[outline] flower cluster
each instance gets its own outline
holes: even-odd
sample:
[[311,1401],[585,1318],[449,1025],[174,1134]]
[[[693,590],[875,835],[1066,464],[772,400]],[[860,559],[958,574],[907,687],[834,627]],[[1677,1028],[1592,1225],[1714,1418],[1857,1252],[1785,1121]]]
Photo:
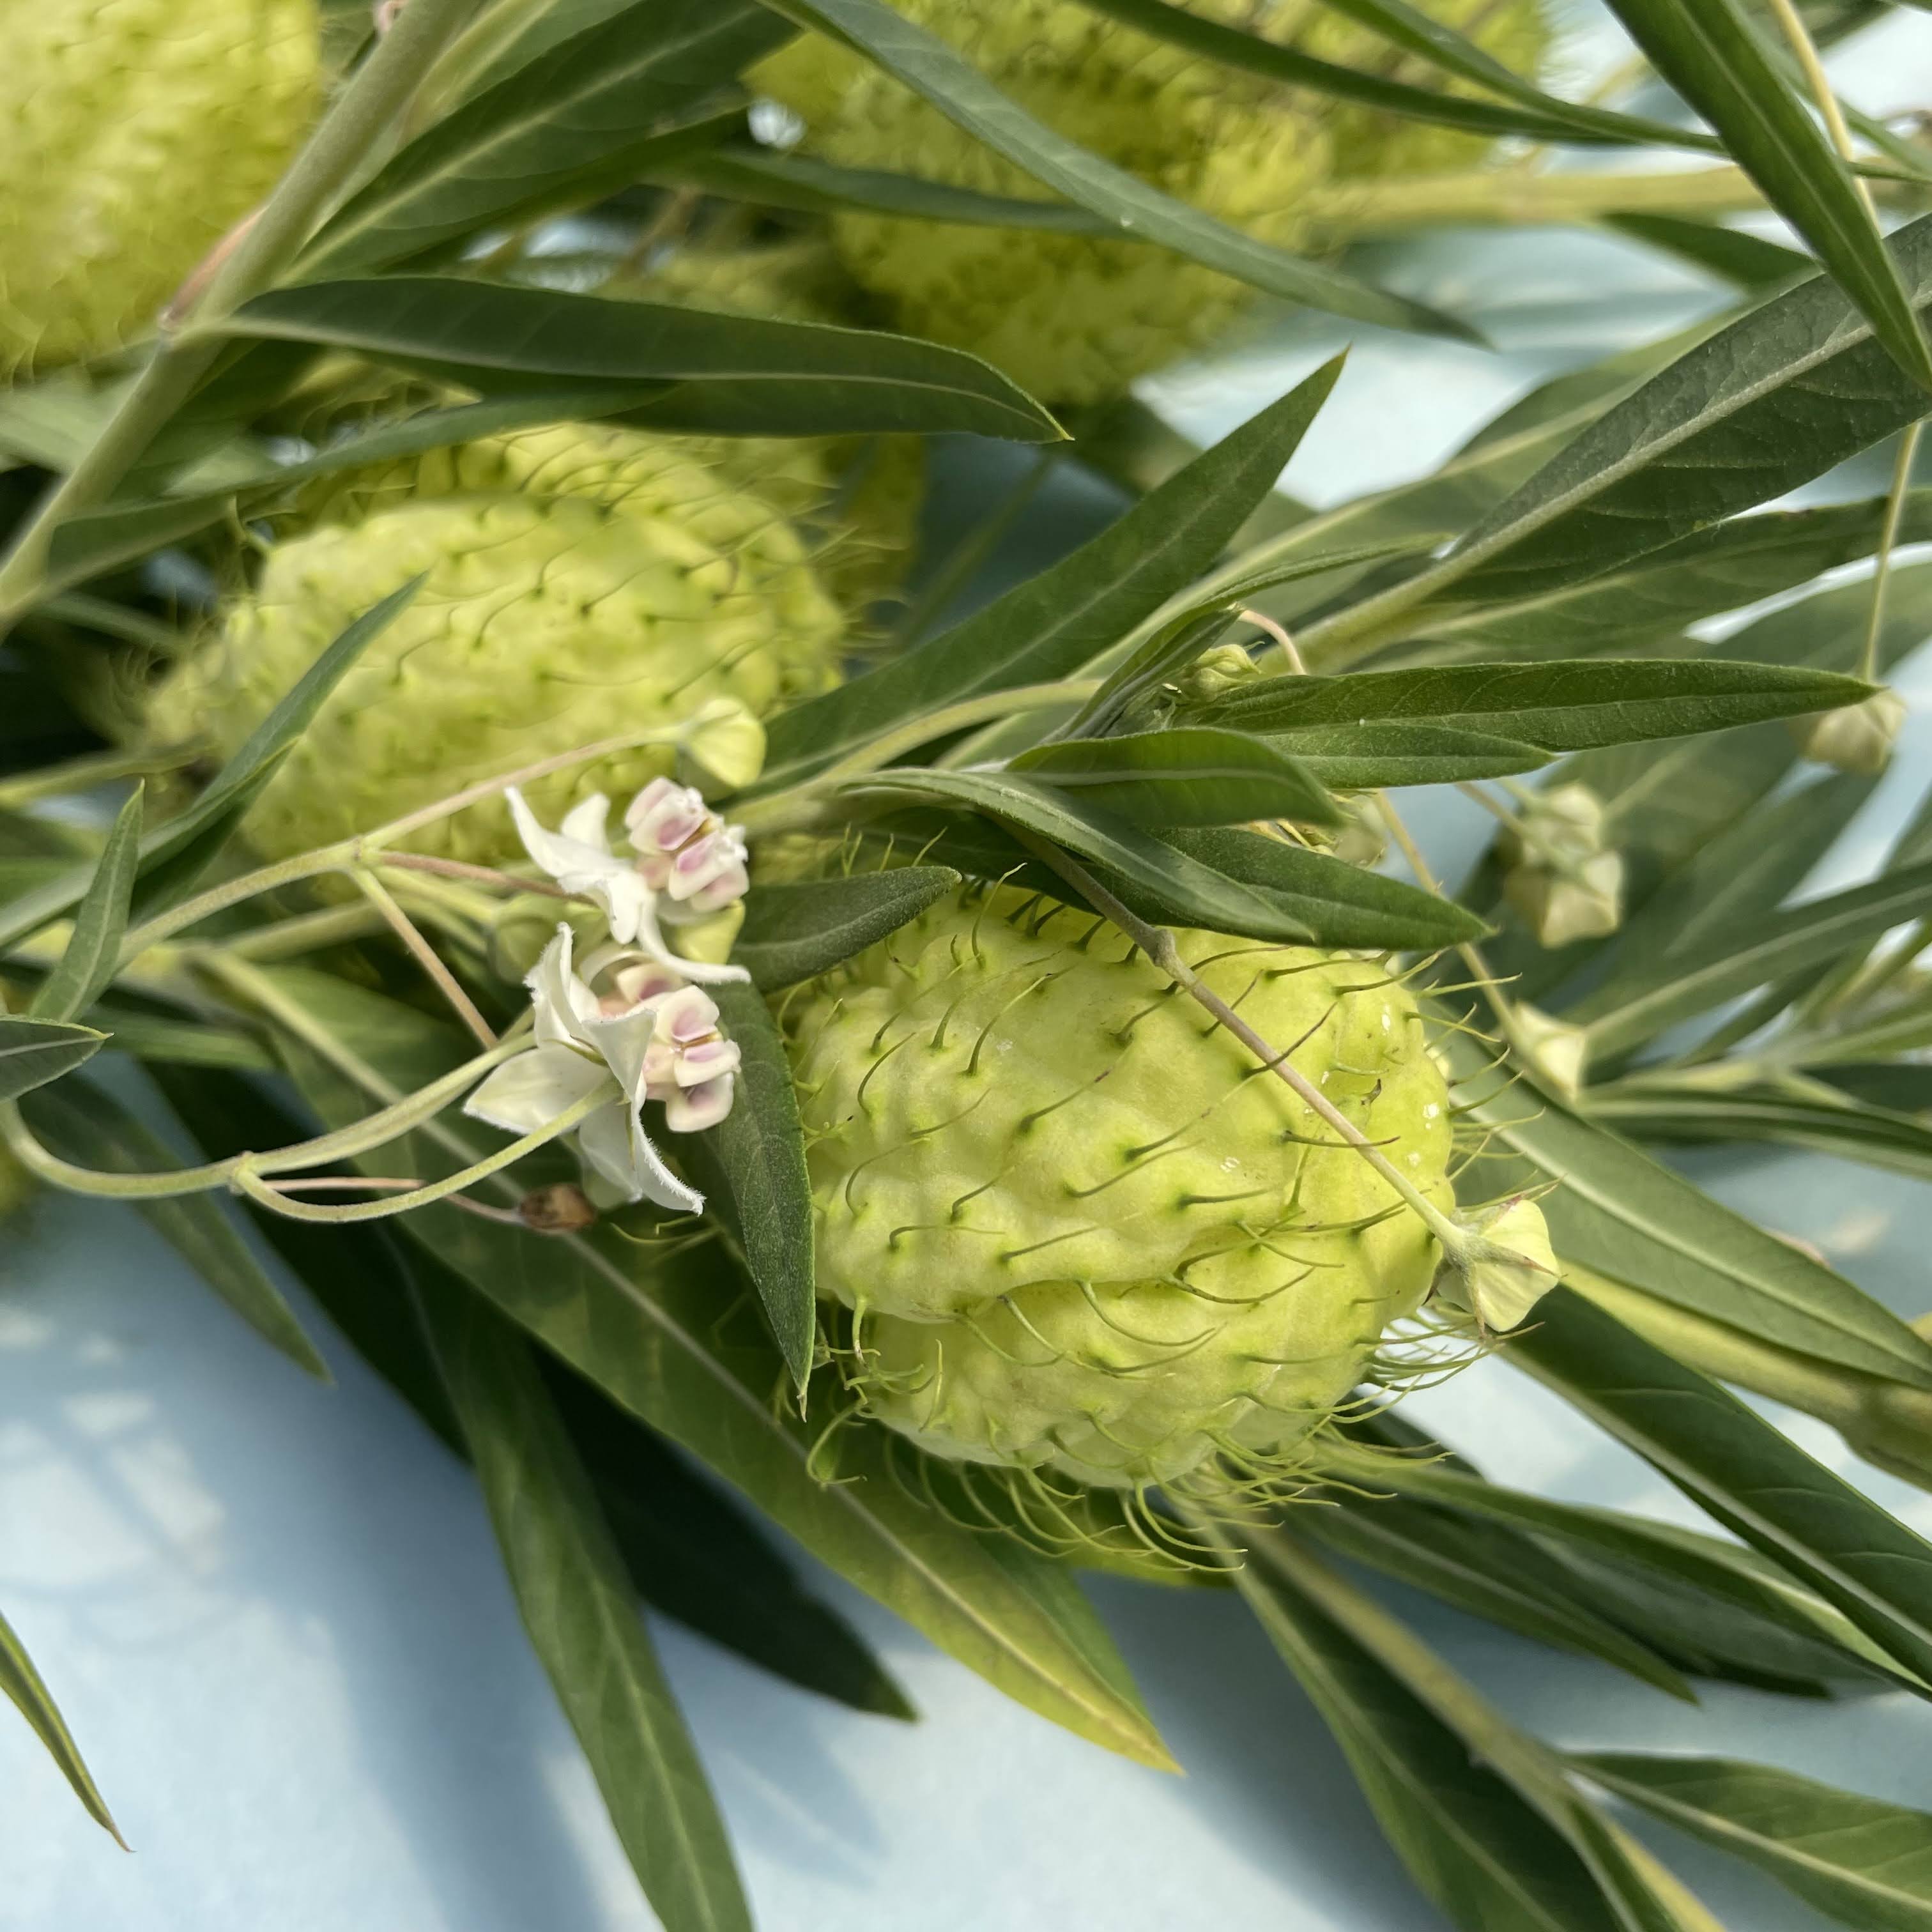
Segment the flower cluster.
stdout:
[[712,916],[741,898],[748,887],[746,848],[737,828],[723,824],[696,790],[660,778],[637,794],[624,818],[630,854],[614,851],[608,833],[609,800],[600,794],[573,808],[554,832],[541,824],[515,788],[505,795],[530,859],[568,892],[593,902],[603,911],[609,938],[576,962],[572,928],[562,923],[526,981],[532,998],[534,1046],[494,1070],[466,1102],[466,1113],[520,1135],[537,1132],[610,1082],[618,1090],[608,1105],[593,1109],[576,1130],[577,1145],[594,1193],[694,1213],[704,1199],[668,1168],[642,1124],[645,1102],[661,1102],[670,1132],[697,1132],[718,1124],[733,1108],[740,1050],[719,1032],[718,1007],[701,986],[746,980],[743,968],[693,961],[670,950],[663,928]]

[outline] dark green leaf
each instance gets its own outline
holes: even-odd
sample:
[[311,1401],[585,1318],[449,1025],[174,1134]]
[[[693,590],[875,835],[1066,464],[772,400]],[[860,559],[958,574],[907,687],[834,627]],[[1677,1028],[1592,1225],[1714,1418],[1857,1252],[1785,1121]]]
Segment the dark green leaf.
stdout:
[[[1510,75],[1509,96],[1528,105],[1511,109],[1412,86],[1306,56],[1273,40],[1192,14],[1160,0],[1082,0],[1094,10],[1214,62],[1297,87],[1383,110],[1390,113],[1496,137],[1516,135],[1544,142],[1592,146],[1663,146],[1722,153],[1722,146],[1708,136],[1659,122],[1563,102]],[[1451,29],[1432,22],[1436,32],[1428,44],[1432,61],[1449,40],[1462,41],[1461,74],[1493,88],[1495,64]]]
[[[1838,288],[1820,276],[1757,308],[1694,347],[1600,417],[1467,535],[1438,569],[1461,596],[1515,599],[1582,580],[1786,492],[1917,419],[1926,406],[1925,394],[1898,368]],[[1897,232],[1888,242],[1918,304],[1932,297],[1932,218],[1921,218]]]
[[733,960],[750,970],[754,985],[767,993],[816,977],[894,932],[955,890],[961,875],[944,866],[917,866],[791,884],[759,885],[747,898],[746,919],[734,949]]
[[1024,752],[1012,761],[1010,770],[1078,800],[1138,821],[1152,829],[1226,826],[1255,820],[1283,819],[1314,824],[1335,824],[1340,814],[1322,787],[1292,755],[1238,731],[1196,726],[1108,737],[1063,740]]
[[1804,254],[1742,230],[1718,224],[1667,215],[1628,213],[1606,216],[1603,226],[1676,257],[1749,292],[1768,291],[1786,281],[1814,272],[1816,265]]
[[573,386],[628,381],[641,386],[632,420],[664,430],[767,435],[964,431],[1037,442],[1060,436],[1054,419],[998,370],[966,352],[900,335],[436,276],[399,275],[324,283],[272,291],[244,304],[226,325],[237,333],[322,344],[407,367],[448,371],[480,389],[530,391],[543,377]]
[[1071,202],[1110,219],[1120,236],[1161,244],[1202,265],[1286,299],[1360,321],[1474,340],[1467,328],[1432,310],[1266,245],[1162,193],[1034,120],[944,41],[878,0],[766,0],[784,17],[850,46],[926,100],[958,126]]
[[1674,1696],[1694,1702],[1694,1694],[1680,1673],[1648,1645],[1605,1619],[1589,1598],[1589,1586],[1526,1535],[1424,1505],[1389,1498],[1340,1496],[1330,1508],[1309,1509],[1296,1517],[1297,1528],[1334,1550],[1463,1610],[1540,1642],[1602,1660]]
[[1051,568],[1020,584],[933,642],[779,716],[771,722],[762,791],[794,784],[894,727],[968,698],[1069,676],[1111,646],[1210,567],[1258,502],[1264,500],[1312,421],[1316,403],[1303,386],[1263,410],[1145,496],[1116,523]]
[[1516,740],[1553,753],[1699,733],[1856,702],[1870,690],[1860,681],[1820,671],[1692,658],[1466,665],[1355,674],[1342,678],[1282,677],[1240,688],[1195,710],[1194,716],[1232,729],[1275,735],[1304,728],[1388,718],[1432,722]]
[[656,0],[512,0],[512,4],[484,4],[436,61],[425,80],[417,108],[417,124],[431,114],[445,113],[538,61],[556,46],[622,12],[652,10]]
[[128,1848],[56,1702],[20,1640],[4,1618],[0,1618],[0,1688],[16,1706],[49,1752],[90,1816],[123,1846]]
[[1119,233],[1117,224],[1086,208],[1062,202],[988,194],[947,184],[889,172],[840,166],[810,157],[746,146],[698,154],[665,171],[670,178],[722,197],[813,213],[830,213],[850,208],[928,220],[1110,237]]
[[[268,1342],[305,1371],[325,1382],[330,1379],[328,1367],[274,1282],[269,1277],[212,1194],[197,1193],[135,1201],[137,1210],[234,1311]],[[108,1094],[90,1083],[76,1082],[46,1090],[30,1098],[22,1109],[31,1130],[52,1153],[68,1162],[111,1174],[163,1172],[180,1164],[172,1150]]]
[[1456,1099],[1492,1138],[1472,1178],[1478,1196],[1556,1179],[1561,1184],[1543,1202],[1560,1254],[1671,1304],[1825,1361],[1932,1390],[1932,1346],[1844,1278],[1717,1202],[1612,1133],[1489,1071],[1479,1048],[1456,1035],[1445,1043],[1460,1080]]
[[109,1036],[88,1027],[0,1013],[0,1101],[10,1101],[74,1071],[106,1044]]
[[723,1824],[695,1748],[640,1617],[619,1550],[582,1466],[519,1331],[466,1288],[440,1278],[418,1282],[417,1300],[472,1455],[526,1628],[593,1772],[620,1841],[666,1932],[750,1932],[752,1922]]
[[[1162,843],[1262,898],[1276,927],[1305,930],[1321,945],[1427,952],[1484,935],[1487,928],[1472,915],[1432,893],[1284,840],[1239,829],[1174,831]],[[857,827],[860,835],[890,850],[910,848],[983,879],[1008,879],[1064,901],[1072,897],[1072,886],[990,820],[921,811],[891,815]],[[1162,924],[1186,925],[1196,917],[1189,895],[1176,899],[1096,860],[1088,866],[1100,882],[1140,916]]]
[[[1668,1932],[1670,1918],[1633,1916],[1612,1904],[1598,1846],[1579,1844],[1587,1810],[1567,1791],[1541,1748],[1510,1727],[1410,1634],[1281,1532],[1254,1538],[1252,1556],[1236,1582],[1274,1645],[1338,1738],[1390,1843],[1418,1884],[1463,1932]],[[1684,1932],[1704,1932],[1709,1922],[1684,1917],[1673,1922]]]
[[1721,136],[1726,148],[1856,304],[1900,369],[1922,389],[1932,389],[1932,357],[1910,294],[1886,249],[1874,213],[1846,163],[1761,42],[1751,22],[1732,0],[1610,0],[1613,10],[1660,74]]
[[1724,1759],[1586,1752],[1570,1760],[1588,1778],[1666,1822],[1761,1868],[1813,1906],[1860,1932],[1927,1932],[1932,1926],[1932,1814],[1834,1788],[1778,1768]]
[[752,0],[656,0],[587,28],[518,69],[407,143],[331,218],[306,249],[298,272],[310,280],[365,272],[411,260],[489,226],[594,199],[602,190],[627,184],[718,109],[719,93],[741,69],[789,38],[784,26]]
[[[738,1275],[715,1246],[643,1243],[602,1227],[568,1237],[524,1234],[437,1206],[408,1216],[408,1232],[601,1389],[746,1493],[806,1548],[1021,1702],[1094,1742],[1162,1768],[1172,1765],[1105,1630],[1064,1570],[1000,1539],[974,1536],[918,1504],[892,1478],[878,1431],[850,1427],[838,1433],[836,1472],[825,1461],[824,1418],[802,1420],[775,1402],[784,1370]],[[417,1012],[326,975],[281,968],[271,976],[321,1027],[394,1082],[431,1076],[463,1058],[462,1040]],[[309,1100],[332,1124],[362,1117],[366,1102],[335,1070],[290,1042],[290,1063]],[[446,1173],[482,1149],[471,1133],[440,1126],[408,1142],[413,1172]]]
[[29,1009],[33,1016],[59,1021],[74,1021],[92,1006],[114,976],[138,863],[146,786],[137,782],[110,829],[91,883],[77,910],[70,937],[58,964],[38,986]]
[[742,1057],[733,1111],[721,1124],[694,1138],[700,1175],[718,1177],[714,1204],[736,1240],[793,1381],[802,1390],[811,1370],[816,1330],[813,1214],[802,1126],[784,1044],[761,994],[753,987],[730,983],[713,988],[726,1036],[738,1046]]
[[1342,1452],[1333,1466],[1362,1489],[1416,1498],[1466,1522],[1498,1526],[1532,1538],[1577,1577],[1594,1612],[1630,1630],[1685,1670],[1793,1690],[1815,1690],[1832,1682],[1912,1681],[1851,1623],[1755,1551],[1736,1543],[1626,1512],[1573,1504],[1487,1482],[1472,1469],[1444,1464],[1436,1444],[1402,1444],[1432,1459]]
[[1932,861],[1768,916],[1745,930],[1714,934],[1708,943],[1656,959],[1574,1004],[1567,1016],[1587,1027],[1593,1054],[1603,1060],[1641,1046],[1672,1026],[1756,988],[1834,959],[1849,946],[1869,942],[1892,927],[1932,913]]
[[1289,754],[1314,778],[1328,788],[1349,790],[1447,783],[1528,772],[1550,763],[1550,754],[1536,746],[1456,726],[1404,720],[1373,720],[1318,725],[1268,734],[1269,741]]
[[1932,1673],[1932,1546],[1810,1456],[1715,1383],[1680,1364],[1571,1292],[1558,1288],[1538,1304],[1537,1322],[1514,1340],[1507,1356],[1646,1460],[1720,1523],[1806,1582],[1911,1672]]

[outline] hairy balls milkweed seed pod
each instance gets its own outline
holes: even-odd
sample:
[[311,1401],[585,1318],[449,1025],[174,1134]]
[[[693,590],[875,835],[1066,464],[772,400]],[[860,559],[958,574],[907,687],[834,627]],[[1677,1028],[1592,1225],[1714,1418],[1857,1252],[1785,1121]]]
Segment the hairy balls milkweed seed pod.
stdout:
[[[448,452],[438,472],[424,460],[408,495],[367,481],[329,517],[272,548],[253,592],[236,601],[217,631],[155,693],[148,722],[151,737],[231,754],[350,620],[421,573],[422,589],[350,670],[250,812],[249,838],[268,856],[294,854],[375,826],[494,774],[609,736],[688,722],[709,706],[751,718],[835,682],[844,623],[788,520],[765,498],[724,482],[675,442],[623,430],[567,425]],[[673,769],[674,749],[661,742],[572,768],[531,785],[532,806],[551,818],[593,792],[629,793]],[[499,863],[521,852],[505,807],[494,800],[426,829],[412,845],[479,862]],[[729,735],[733,764],[743,766],[742,731]]]
[[[1420,1304],[1437,1265],[1434,1238],[1383,1179],[1293,1093],[1104,920],[1012,886],[968,888],[784,1004],[814,1188],[820,1291],[850,1310],[850,1376],[866,1410],[934,1454],[1123,1488],[1184,1478],[1216,1456],[1252,1467],[1292,1466],[1296,1447],[1322,1427],[1370,1368],[1385,1328]],[[1450,1126],[1445,1087],[1414,1004],[1378,959],[1187,932],[1178,935],[1184,957],[1432,1198],[1448,1204]]]
[[314,0],[38,0],[8,9],[0,69],[0,376],[76,359],[112,348],[142,331],[204,254],[274,183],[308,125],[319,93],[319,27]]

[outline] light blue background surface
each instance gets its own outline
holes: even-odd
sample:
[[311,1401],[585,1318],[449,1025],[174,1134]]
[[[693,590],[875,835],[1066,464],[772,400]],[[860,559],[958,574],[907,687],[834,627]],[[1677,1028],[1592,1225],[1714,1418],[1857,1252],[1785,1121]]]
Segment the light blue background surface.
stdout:
[[[124,1856],[86,1819],[25,1729],[0,1712],[0,1928],[50,1932],[613,1932],[651,1924],[572,1738],[526,1648],[470,1478],[332,1336],[337,1387],[312,1383],[255,1341],[130,1215],[50,1200],[0,1250],[0,1600],[59,1697],[136,1851]],[[656,1630],[734,1832],[766,1932],[1269,1928],[1271,1932],[1429,1932],[1440,1924],[1383,1844],[1335,1746],[1240,1607],[1228,1597],[1101,1582],[1095,1592],[1186,1776],[1168,1778],[1113,1760],[1015,1706],[831,1577],[816,1580],[875,1642],[923,1714],[916,1726],[856,1715],[766,1678],[672,1625]],[[1442,239],[1399,270],[1432,299],[1478,310],[1508,352],[1494,357],[1367,334],[1288,482],[1318,502],[1420,471],[1541,373],[1668,326],[1698,299],[1685,278],[1617,244],[1533,234],[1483,246]],[[1511,1712],[1558,1742],[1752,1754],[1870,1791],[1932,1806],[1932,1718],[1900,1696],[1816,1706],[1718,1687],[1694,1711],[1618,1676],[1400,1596],[1425,1631]],[[1810,1240],[1904,1312],[1932,1308],[1927,1196],[1905,1181],[1812,1158],[1705,1156],[1700,1170],[1736,1203]],[[1505,1481],[1694,1520],[1676,1494],[1505,1366],[1490,1363],[1415,1404]],[[1229,366],[1164,384],[1160,400],[1191,430],[1225,428],[1330,352],[1327,331],[1291,324]],[[1822,1924],[1767,1883],[1681,1840],[1658,1840],[1736,1932],[1795,1932]],[[1932,718],[1918,718],[1898,765],[1829,874],[1868,864],[1932,770]],[[1472,827],[1433,794],[1418,814],[1438,856],[1466,846]],[[1866,1472],[1858,1479],[1929,1533],[1932,1499]],[[1916,71],[1880,50],[1861,62],[1888,107]],[[1784,1417],[1801,1442],[1836,1468],[1856,1468],[1828,1430]],[[1480,298],[1508,286],[1506,313]]]

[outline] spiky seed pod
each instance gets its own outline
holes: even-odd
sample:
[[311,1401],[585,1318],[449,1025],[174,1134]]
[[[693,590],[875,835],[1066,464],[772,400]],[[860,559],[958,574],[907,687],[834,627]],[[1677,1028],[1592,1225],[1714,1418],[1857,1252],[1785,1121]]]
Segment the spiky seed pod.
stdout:
[[[366,650],[264,793],[248,820],[250,842],[271,857],[304,850],[372,826],[503,770],[623,732],[680,722],[720,698],[760,715],[834,682],[844,624],[790,524],[765,498],[725,484],[675,442],[626,431],[565,427],[468,446],[442,458],[446,492],[389,500],[383,478],[365,478],[335,506],[344,515],[272,547],[256,589],[154,696],[148,728],[156,739],[231,754],[347,622],[421,572],[427,578],[415,602]],[[529,789],[532,805],[549,822],[592,791],[626,794],[673,769],[674,752],[660,745],[541,779]],[[494,801],[430,827],[413,842],[418,848],[493,864],[520,853],[506,809]],[[427,458],[409,479],[418,488],[431,470]]]
[[[1265,239],[1292,243],[1299,230],[1295,202],[1328,169],[1328,141],[1318,120],[1273,85],[1193,58],[1068,0],[1009,0],[965,7],[950,0],[900,0],[899,10],[947,40],[1036,118],[1169,194]],[[1161,250],[1130,242],[911,220],[854,212],[833,218],[834,244],[854,278],[886,302],[898,326],[986,356],[1037,395],[1059,404],[1098,400],[1212,337],[1244,299],[1238,284]],[[1044,199],[1039,182],[963,132],[896,81],[819,38],[798,41],[756,70],[757,82],[802,116],[811,150],[836,162],[902,172],[994,194]],[[1238,25],[1250,22],[1250,0],[1198,0],[1193,10]]]
[[[1216,1453],[1282,1463],[1348,1396],[1390,1322],[1415,1310],[1436,1264],[1434,1240],[1365,1161],[1104,922],[1011,887],[986,887],[950,898],[784,1005],[817,1208],[819,1286],[852,1311],[853,1378],[870,1412],[937,1454],[1125,1487],[1185,1477]],[[1448,1203],[1449,1107],[1414,1005],[1378,961],[1191,932],[1178,935],[1184,956],[1432,1198]]]
[[281,172],[310,119],[318,94],[319,30],[314,0],[34,0],[8,8],[0,77],[0,376],[81,358],[115,346],[142,330],[212,245],[262,198]]

